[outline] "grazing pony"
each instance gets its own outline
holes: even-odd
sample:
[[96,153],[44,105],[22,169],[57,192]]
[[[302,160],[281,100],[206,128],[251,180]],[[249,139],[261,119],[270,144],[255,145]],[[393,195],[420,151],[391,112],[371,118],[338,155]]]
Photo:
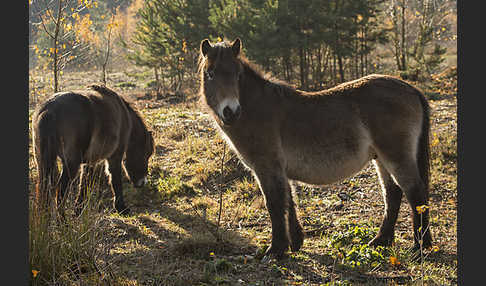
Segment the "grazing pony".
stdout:
[[[48,194],[59,186],[56,197],[58,203],[62,201],[69,183],[75,179],[82,164],[93,165],[105,159],[106,168],[114,198],[114,207],[120,213],[128,213],[129,210],[124,203],[122,189],[122,161],[125,157],[124,168],[131,181],[137,187],[143,186],[147,181],[146,176],[148,172],[148,161],[154,150],[152,132],[148,130],[140,114],[125,100],[113,91],[103,86],[91,85],[88,90],[56,93],[37,109],[33,118],[33,140],[35,151],[35,157],[39,173],[38,192],[41,203],[48,204],[51,196]],[[80,193],[77,198],[78,203],[84,200],[85,194],[84,186],[80,185]],[[61,158],[62,166],[62,173],[58,180],[57,157]],[[80,182],[82,182],[83,171],[80,175]]]
[[369,243],[373,245],[390,245],[394,238],[394,231],[403,193],[410,204],[413,214],[414,245],[417,247],[421,241],[424,247],[431,246],[428,210],[420,214],[415,207],[428,204],[429,166],[429,106],[423,94],[410,84],[393,77],[382,75],[371,75],[324,90],[313,92],[302,91],[264,75],[241,54],[241,42],[238,38],[233,42],[221,42],[213,44],[206,39],[200,43],[200,96],[226,140],[245,165],[252,170],[262,192],[271,219],[272,235],[271,245],[266,251],[266,257],[281,258],[290,245],[292,251],[300,250],[304,239],[303,228],[299,221],[289,179],[319,185],[333,183],[354,175],[372,159],[379,175],[385,206],[384,217],[378,235]]

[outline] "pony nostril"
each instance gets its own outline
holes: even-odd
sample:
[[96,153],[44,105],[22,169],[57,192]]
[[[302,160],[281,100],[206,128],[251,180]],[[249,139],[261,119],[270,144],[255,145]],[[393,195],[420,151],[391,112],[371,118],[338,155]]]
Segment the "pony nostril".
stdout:
[[145,186],[147,183],[147,179],[148,178],[144,177],[135,182],[134,186],[138,188]]
[[239,117],[241,113],[241,108],[239,105],[236,109],[236,111],[234,113],[235,117],[238,118],[239,118]]
[[229,119],[232,118],[233,114],[233,113],[229,107],[227,105],[223,110],[223,115],[225,119]]

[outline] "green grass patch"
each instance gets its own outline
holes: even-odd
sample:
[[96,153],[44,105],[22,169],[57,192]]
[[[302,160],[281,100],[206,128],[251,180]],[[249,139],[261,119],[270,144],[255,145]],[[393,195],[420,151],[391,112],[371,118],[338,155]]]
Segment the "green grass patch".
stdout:
[[157,179],[157,191],[161,194],[163,198],[170,198],[186,196],[193,196],[197,194],[193,187],[181,181],[179,177],[169,176],[170,177],[165,177]]
[[129,82],[120,82],[115,85],[115,87],[123,89],[134,88],[138,87],[137,86],[135,83]]
[[384,247],[372,247],[368,245],[368,242],[375,236],[377,232],[376,228],[372,227],[368,224],[346,224],[343,231],[331,234],[329,245],[333,256],[339,260],[343,266],[353,268],[364,270],[378,267],[381,264],[386,263],[386,259],[387,253]]

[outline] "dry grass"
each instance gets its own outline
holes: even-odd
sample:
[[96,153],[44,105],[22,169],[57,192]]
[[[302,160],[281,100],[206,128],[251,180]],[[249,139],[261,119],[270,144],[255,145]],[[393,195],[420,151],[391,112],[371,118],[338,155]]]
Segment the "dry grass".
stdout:
[[[71,232],[82,226],[89,227],[92,237],[86,247],[99,250],[98,254],[84,259],[97,266],[103,275],[94,270],[89,277],[72,275],[66,252],[51,247],[49,257],[60,260],[56,265],[66,265],[57,271],[43,270],[32,280],[34,285],[45,285],[50,281],[61,281],[71,285],[105,283],[109,285],[385,285],[396,284],[419,285],[446,285],[457,284],[457,241],[456,204],[457,200],[456,103],[455,95],[438,92],[430,102],[432,110],[432,162],[430,210],[432,234],[437,251],[427,250],[422,264],[410,250],[412,240],[410,208],[404,199],[396,228],[396,241],[393,247],[372,249],[365,244],[377,231],[384,207],[375,172],[371,164],[352,178],[325,187],[295,184],[300,216],[307,236],[301,251],[290,254],[288,259],[267,264],[260,263],[262,252],[269,245],[270,233],[269,217],[256,184],[249,171],[244,169],[234,154],[226,149],[223,177],[220,166],[225,143],[217,133],[206,114],[198,107],[193,90],[187,90],[185,101],[145,99],[135,100],[144,90],[115,90],[132,98],[155,133],[156,151],[150,162],[149,185],[138,191],[125,181],[124,190],[126,201],[133,213],[125,218],[105,209],[110,205],[106,198],[85,222],[72,221],[70,225],[56,226],[55,233],[43,235],[55,236],[58,231]],[[113,78],[143,86],[143,73],[135,71],[131,73],[118,73]],[[90,77],[85,74],[70,74],[65,77],[77,79],[80,88],[90,83],[78,81]],[[222,195],[223,210],[219,227],[217,226],[220,191]],[[38,270],[40,261],[31,258],[31,268]],[[31,161],[31,181],[36,178],[36,170]],[[427,91],[439,84],[434,83],[424,87]],[[106,185],[100,185],[98,191],[106,191]],[[36,231],[35,226],[31,224],[31,231]],[[83,251],[73,251],[77,256]]]

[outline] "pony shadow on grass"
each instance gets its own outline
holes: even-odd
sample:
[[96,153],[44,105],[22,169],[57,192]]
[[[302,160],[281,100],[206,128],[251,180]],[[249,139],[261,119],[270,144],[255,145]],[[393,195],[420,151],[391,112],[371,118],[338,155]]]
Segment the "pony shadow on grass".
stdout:
[[[143,284],[154,285],[190,285],[199,281],[207,280],[207,265],[211,263],[214,256],[221,257],[226,257],[255,251],[249,240],[235,232],[220,229],[211,221],[191,212],[186,213],[170,205],[170,200],[157,205],[157,209],[150,209],[136,207],[132,208],[132,217],[113,216],[108,219],[114,230],[107,235],[112,236],[113,243],[112,260],[112,272]],[[150,194],[144,197],[149,198]]]
[[211,252],[227,255],[233,255],[251,252],[257,249],[251,245],[250,240],[241,236],[235,231],[224,229],[208,218],[204,210],[194,205],[190,198],[195,194],[181,195],[186,197],[186,204],[191,207],[184,210],[174,207],[173,200],[161,197],[159,192],[145,187],[133,197],[132,205],[133,213],[143,225],[150,229],[162,239],[167,239],[167,246],[182,256],[192,256],[200,258],[205,257]]
[[[219,277],[226,281],[235,282],[241,279],[247,282],[265,282],[281,285],[292,276],[300,277],[300,281],[325,283],[329,278],[315,270],[309,263],[293,257],[280,261],[273,260],[268,263],[262,263],[259,256],[260,248],[253,242],[251,237],[242,235],[240,231],[227,229],[220,227],[210,218],[205,216],[203,210],[195,206],[189,206],[194,203],[187,197],[187,205],[182,209],[176,207],[172,199],[161,199],[159,193],[145,187],[127,202],[131,204],[132,215],[128,217],[114,216],[109,218],[113,230],[109,235],[113,236],[114,245],[112,257],[118,272],[141,283],[147,283],[146,279],[154,279],[158,277],[164,280],[157,280],[163,285],[188,285],[199,282],[212,283]],[[135,275],[123,271],[124,265],[132,265],[142,272]],[[127,196],[130,189],[126,188]],[[245,257],[251,257],[247,262]],[[228,265],[225,269],[222,265]]]

